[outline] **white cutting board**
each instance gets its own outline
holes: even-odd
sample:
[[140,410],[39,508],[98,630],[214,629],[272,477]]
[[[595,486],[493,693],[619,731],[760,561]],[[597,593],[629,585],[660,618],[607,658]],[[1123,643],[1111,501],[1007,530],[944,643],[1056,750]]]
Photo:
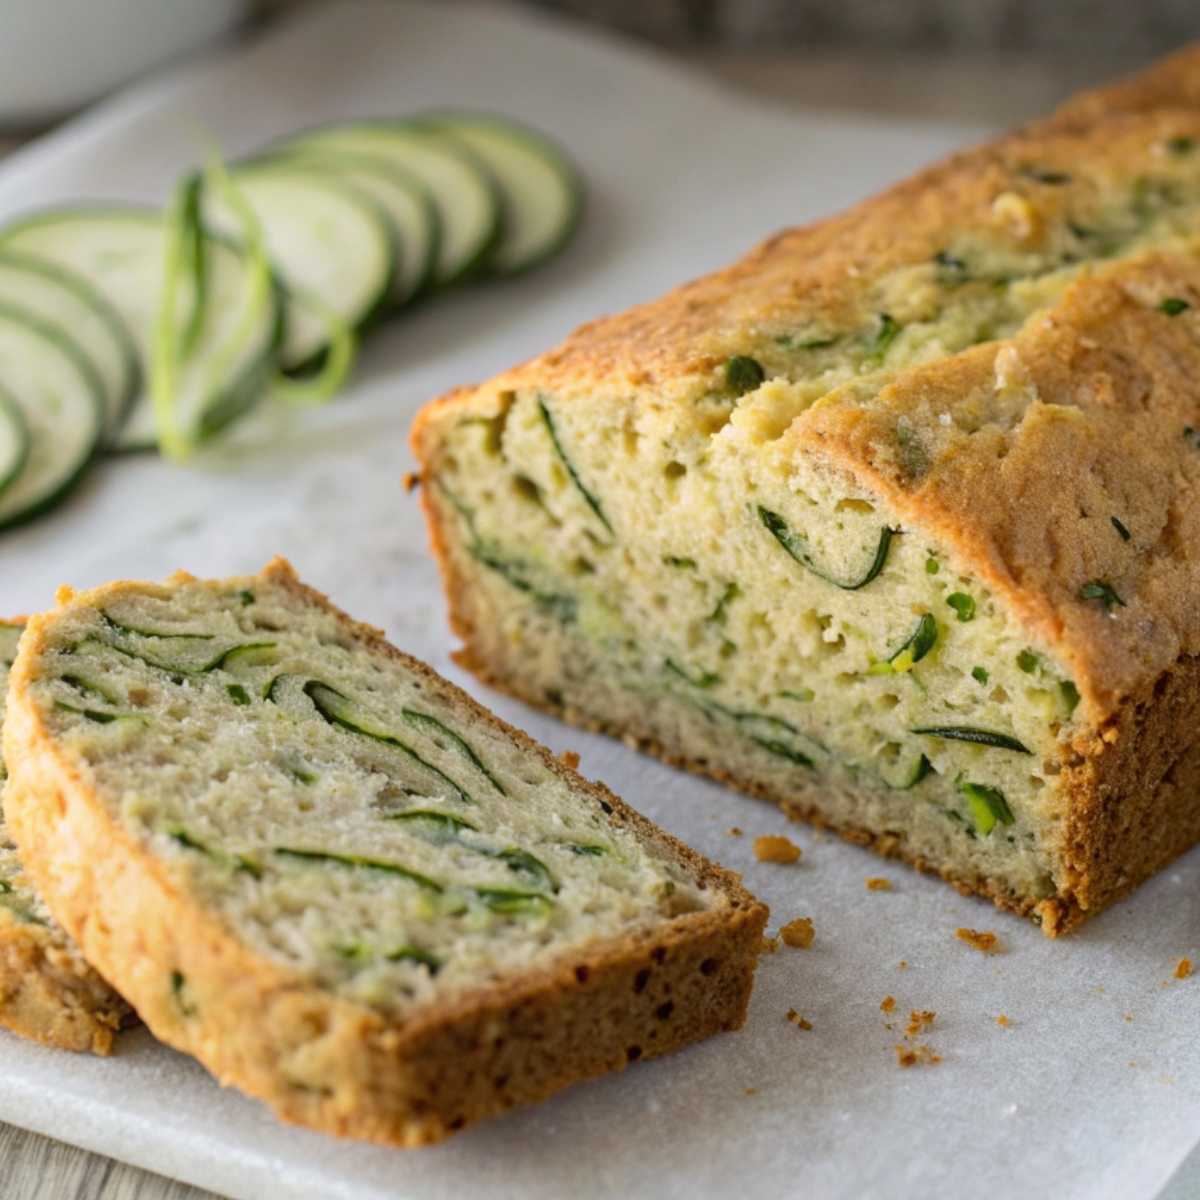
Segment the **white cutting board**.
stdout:
[[[180,469],[147,458],[103,466],[56,515],[0,540],[0,612],[44,607],[57,583],[94,584],[118,575],[159,577],[180,566],[202,575],[254,570],[277,551],[290,556],[306,578],[552,745],[582,751],[584,765],[682,838],[744,872],[781,920],[810,914],[818,927],[815,947],[764,959],[746,1030],[591,1084],[421,1152],[392,1152],[283,1128],[259,1105],[217,1087],[198,1065],[133,1033],[109,1062],[46,1051],[0,1034],[0,1118],[245,1200],[369,1198],[760,1197],[1050,1196],[1065,1200],[1150,1200],[1200,1131],[1200,1040],[1194,1037],[1198,981],[1164,984],[1176,959],[1200,943],[1200,860],[1194,855],[1075,938],[1051,945],[1031,927],[856,849],[793,829],[806,854],[800,867],[754,865],[748,844],[755,834],[785,830],[775,810],[574,731],[481,689],[452,668],[442,603],[413,500],[401,491],[407,424],[422,401],[453,385],[481,378],[553,343],[578,322],[642,299],[729,259],[769,232],[841,207],[971,136],[966,129],[789,116],[733,98],[651,54],[535,18],[471,6],[387,4],[326,5],[258,43],[136,88],[17,157],[0,172],[0,215],[73,195],[156,199],[199,151],[204,129],[233,156],[291,128],[339,116],[393,113],[449,104],[501,110],[544,128],[573,148],[589,180],[589,207],[580,238],[563,258],[525,279],[444,297],[374,335],[354,388],[334,405],[245,448]],[[899,1071],[879,1002],[938,1010],[931,1041],[944,1059],[938,1067]],[[1007,953],[986,959],[953,939],[959,924],[999,930]],[[866,893],[865,876],[891,877],[892,893]],[[815,1026],[803,1033],[783,1017],[794,1006]]]

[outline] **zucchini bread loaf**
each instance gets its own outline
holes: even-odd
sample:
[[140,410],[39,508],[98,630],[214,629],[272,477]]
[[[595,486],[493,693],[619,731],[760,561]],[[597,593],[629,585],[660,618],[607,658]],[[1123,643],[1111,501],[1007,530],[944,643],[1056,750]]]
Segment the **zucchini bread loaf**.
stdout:
[[[115,1032],[129,1015],[128,1007],[87,963],[57,923],[27,879],[4,822],[5,769],[0,758],[0,1027],[40,1042],[63,1049],[108,1055]],[[0,724],[3,720],[8,673],[25,623],[0,621]]]
[[63,590],[57,610],[30,621],[13,668],[5,736],[10,824],[28,870],[57,917],[96,966],[122,990],[158,1038],[197,1057],[220,1078],[264,1100],[283,1118],[329,1132],[404,1146],[434,1141],[481,1117],[742,1023],[767,911],[727,873],[700,858],[362,625],[353,623],[277,561],[257,577],[205,583],[180,574],[163,586],[121,582],[79,595]]
[[1115,901],[1200,837],[1200,258],[1200,50],[1190,50],[1137,80],[1070,102],[1059,115],[945,162],[833,219],[776,235],[733,266],[628,312],[581,328],[557,349],[478,388],[460,390],[425,408],[413,430],[424,504],[466,665],[498,686],[584,726],[611,731],[681,765],[710,774],[1038,920],[1054,936]]

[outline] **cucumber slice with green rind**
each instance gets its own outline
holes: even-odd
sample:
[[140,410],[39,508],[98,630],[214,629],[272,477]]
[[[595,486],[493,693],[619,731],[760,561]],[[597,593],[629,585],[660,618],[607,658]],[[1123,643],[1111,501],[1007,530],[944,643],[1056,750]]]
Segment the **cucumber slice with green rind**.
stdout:
[[[78,273],[120,316],[138,351],[146,378],[152,335],[161,295],[169,229],[160,212],[139,206],[93,205],[60,207],[30,214],[0,229],[0,250],[32,255]],[[203,270],[180,278],[175,317],[180,334],[193,329],[189,359],[177,383],[177,410],[199,438],[211,435],[248,409],[263,393],[280,331],[279,297],[273,296],[235,361],[222,364],[216,377],[212,371],[214,348],[222,345],[241,313],[239,303],[247,278],[245,261],[237,248],[210,236],[195,244],[204,249]],[[111,448],[130,451],[152,449],[158,444],[154,412],[143,389]]]
[[417,118],[466,145],[488,168],[502,192],[502,234],[487,261],[488,271],[500,275],[513,275],[534,267],[560,250],[577,229],[583,209],[583,190],[580,173],[563,150],[539,132],[504,118],[481,113],[438,111]]
[[[216,434],[246,413],[267,392],[283,330],[283,299],[264,254],[244,250],[222,238],[209,235],[200,224],[204,178],[197,174],[181,182],[167,222],[158,311],[154,327],[151,383],[156,432],[163,451],[178,454]],[[200,295],[185,318],[177,302],[187,298],[189,287]]]
[[105,395],[95,369],[73,342],[52,325],[13,305],[0,304],[0,382],[21,410],[31,440],[23,468],[0,495],[0,530],[21,523],[52,507],[79,481],[91,460],[103,432]]
[[0,250],[0,301],[15,303],[65,331],[90,360],[103,381],[106,400],[105,438],[109,442],[116,436],[140,388],[141,374],[137,348],[118,312],[81,274],[48,260],[10,249]]
[[6,388],[0,386],[0,495],[20,474],[28,459],[31,441],[28,424],[16,399]]
[[[231,171],[233,183],[261,226],[267,253],[288,293],[299,301],[288,305],[283,343],[278,356],[285,370],[303,371],[319,363],[329,345],[329,326],[318,311],[325,308],[351,328],[361,327],[377,314],[390,295],[396,251],[390,223],[373,199],[345,182],[295,160],[279,157],[243,163]],[[208,228],[237,242],[243,233],[240,219],[213,189],[204,189],[203,218]]]
[[[143,367],[148,360],[149,337],[158,302],[166,230],[159,211],[136,205],[81,205],[49,209],[23,216],[0,230],[0,248],[30,254],[81,275],[118,312],[137,348]],[[148,450],[157,444],[152,413],[143,390],[112,446],[122,450]],[[190,320],[198,296],[191,289],[180,306],[181,320]]]
[[358,121],[317,127],[293,136],[271,148],[271,152],[324,149],[384,157],[419,178],[429,190],[438,213],[442,236],[434,279],[440,287],[462,279],[484,268],[501,231],[501,195],[486,167],[463,144],[416,122],[383,119]]
[[372,199],[386,216],[391,224],[397,250],[390,300],[393,309],[407,304],[431,285],[436,267],[441,235],[440,220],[428,188],[419,178],[379,154],[345,153],[321,147],[311,149],[301,146],[286,152],[286,158],[343,179]]

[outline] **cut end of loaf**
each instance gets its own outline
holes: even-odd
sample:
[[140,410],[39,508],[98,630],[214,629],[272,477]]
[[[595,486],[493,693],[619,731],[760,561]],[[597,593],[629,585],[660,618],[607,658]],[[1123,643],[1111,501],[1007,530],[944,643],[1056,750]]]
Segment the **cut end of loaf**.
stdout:
[[1194,381],[1200,374],[1200,280],[1193,251],[1200,224],[1200,119],[1189,109],[1123,107],[1116,88],[1111,111],[1064,115],[948,161],[835,219],[774,237],[735,265],[628,313],[582,328],[560,348],[479,388],[428,406],[413,428],[424,504],[468,666],[519,697],[738,786],[1034,918],[1053,936],[1100,910],[1200,838],[1200,816],[1181,783],[1198,751],[1182,706],[1197,686],[1200,517]]

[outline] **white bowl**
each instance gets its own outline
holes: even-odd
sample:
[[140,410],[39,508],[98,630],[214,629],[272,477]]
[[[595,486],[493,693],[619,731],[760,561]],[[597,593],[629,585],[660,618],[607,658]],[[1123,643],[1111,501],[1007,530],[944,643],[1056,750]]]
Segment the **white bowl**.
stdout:
[[178,55],[197,48],[234,28],[247,12],[250,0],[2,0],[3,28],[0,32],[0,123],[11,125],[41,122],[75,109],[122,83]]

